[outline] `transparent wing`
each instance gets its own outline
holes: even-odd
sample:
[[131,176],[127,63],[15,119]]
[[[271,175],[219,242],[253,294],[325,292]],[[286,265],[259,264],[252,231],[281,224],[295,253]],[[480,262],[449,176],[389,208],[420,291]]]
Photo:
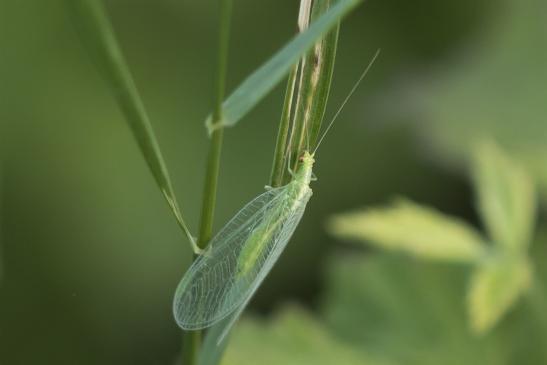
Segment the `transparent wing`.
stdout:
[[256,267],[258,274],[252,284],[243,297],[241,303],[236,306],[237,310],[232,312],[223,325],[222,331],[218,331],[220,334],[216,340],[217,347],[221,344],[233,325],[237,320],[254,294],[277,261],[297,227],[305,211],[305,208],[310,195],[308,195],[304,204],[299,204],[297,208],[287,218],[275,241],[271,246],[269,252],[264,261],[258,261]]
[[[207,250],[192,265],[181,281],[175,294],[174,305],[174,315],[179,326],[184,329],[201,329],[212,325],[225,317],[249,300],[280,255],[302,217],[309,196],[298,202],[291,201],[286,186],[265,192],[246,205],[232,219],[212,240]],[[240,255],[246,244],[253,244],[254,240],[248,238],[257,234],[266,230],[264,245],[250,269],[243,272],[238,270]]]

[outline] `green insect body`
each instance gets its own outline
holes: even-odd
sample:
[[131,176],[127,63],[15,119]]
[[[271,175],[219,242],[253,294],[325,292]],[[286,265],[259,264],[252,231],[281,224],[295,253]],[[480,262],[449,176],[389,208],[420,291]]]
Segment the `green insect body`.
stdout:
[[246,304],[277,260],[299,223],[312,192],[309,186],[312,179],[313,155],[306,151],[300,160],[300,164],[291,182],[283,187],[269,189],[244,207],[232,219],[211,241],[207,249],[193,264],[180,282],[175,295],[174,314],[178,324],[184,329],[198,329],[210,326],[224,318]]
[[245,244],[239,256],[237,277],[245,276],[252,268],[268,242],[268,238],[271,230],[270,226],[278,223],[274,220],[273,222],[267,222],[265,226],[257,229]]
[[271,218],[266,220],[257,228],[253,232],[244,246],[239,256],[238,275],[244,275],[255,265],[260,254],[268,243],[269,239],[278,226],[282,224],[298,207],[298,202],[302,201],[304,197],[312,192],[309,186],[312,175],[312,170],[314,161],[313,156],[308,152],[305,153],[301,160],[301,164],[291,183],[286,186],[286,199],[271,212]]

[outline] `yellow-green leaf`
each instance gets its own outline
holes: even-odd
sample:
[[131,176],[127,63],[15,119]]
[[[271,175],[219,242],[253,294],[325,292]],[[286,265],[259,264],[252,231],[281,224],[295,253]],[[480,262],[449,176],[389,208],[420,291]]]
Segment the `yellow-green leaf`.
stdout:
[[332,233],[340,237],[369,242],[381,248],[408,253],[419,257],[451,261],[472,262],[479,260],[483,255],[485,248],[481,237],[471,226],[456,218],[445,215],[433,209],[418,205],[406,200],[398,200],[392,207],[371,209],[359,212],[337,215],[330,221],[329,228]]
[[527,247],[531,238],[534,223],[535,205],[535,195],[533,182],[524,169],[517,162],[510,160],[493,142],[484,142],[477,147],[474,157],[473,174],[478,203],[478,208],[488,231],[493,241],[501,246],[513,249],[521,249]]
[[517,300],[522,293],[529,288],[531,277],[531,266],[527,259],[520,257],[498,257],[485,262],[481,266],[477,267],[471,279],[468,295],[468,309],[470,320],[472,330],[477,333],[484,333],[493,327]]

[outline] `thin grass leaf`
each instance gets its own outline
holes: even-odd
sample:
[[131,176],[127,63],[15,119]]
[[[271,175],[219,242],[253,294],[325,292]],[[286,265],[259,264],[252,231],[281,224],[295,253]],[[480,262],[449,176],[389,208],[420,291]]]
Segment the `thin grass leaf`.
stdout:
[[[312,57],[314,62],[317,62],[312,73],[311,82],[313,88],[315,88],[315,95],[311,109],[312,116],[311,119],[315,122],[311,125],[309,138],[311,142],[311,146],[315,146],[320,132],[326,109],[331,86],[334,69],[339,33],[339,24],[315,45],[313,55],[310,53],[309,57]],[[330,0],[326,0],[315,3],[312,15],[312,21],[325,12],[331,7],[334,1]]]
[[[292,141],[292,149],[291,154],[294,160],[290,162],[292,167],[296,164],[296,160],[305,149],[314,149],[321,127],[327,104],[334,68],[339,28],[339,22],[336,27],[315,43],[313,47],[301,61],[301,67],[297,101],[295,107],[294,124],[297,128],[293,135],[296,140]],[[332,5],[333,1],[329,0],[314,1],[310,21],[313,22],[326,12]]]
[[337,215],[329,223],[329,230],[335,235],[340,237],[369,242],[378,247],[385,249],[407,253],[415,256],[430,259],[471,263],[479,261],[485,255],[485,245],[481,237],[472,227],[456,218],[447,216],[435,210],[404,200],[399,200],[392,207],[372,209],[366,211]]
[[[278,187],[288,182],[288,178],[284,178],[285,173],[290,157],[288,144],[292,118],[294,113],[293,108],[298,95],[296,92],[297,86],[297,79],[302,61],[295,63],[289,74],[286,88],[284,102],[278,130],[270,180],[271,187]],[[300,5],[297,24],[299,32],[302,32],[308,28],[310,20],[310,16],[312,8],[312,0],[301,0]]]
[[481,334],[486,332],[494,326],[500,319],[514,304],[524,291],[529,288],[531,280],[531,269],[530,264],[527,259],[519,257],[496,257],[486,262],[477,268],[471,279],[467,301],[472,330],[476,333]]
[[121,50],[115,38],[113,30],[101,0],[67,0],[76,27],[84,44],[112,91],[120,108],[124,115],[154,178],[170,207],[179,225],[191,243],[194,251],[198,250],[193,238],[183,218],[175,196],[166,166],[149,119]]
[[223,121],[217,125],[212,125],[212,117],[208,117],[206,123],[209,133],[220,126],[227,127],[233,126],[241,119],[288,74],[291,68],[315,43],[319,39],[336,26],[342,18],[364,0],[341,0],[332,7],[306,30],[298,35],[244,81],[223,103]]
[[216,324],[211,327],[207,332],[199,355],[198,365],[216,365],[219,363],[223,356],[231,336],[230,330],[240,316],[242,312],[246,307],[248,301],[252,298],[250,296],[247,301],[232,313]]
[[477,147],[474,157],[474,163],[472,172],[478,201],[478,208],[488,231],[493,241],[502,247],[520,250],[527,247],[531,239],[534,224],[535,204],[535,190],[532,180],[521,166],[504,155],[500,148],[491,142],[484,142]]
[[288,166],[286,158],[288,157],[286,149],[289,136],[291,118],[294,93],[295,89],[296,78],[298,71],[298,65],[295,65],[289,75],[285,95],[282,114],[280,120],[280,121],[274,154],[274,159],[270,179],[270,185],[273,187],[279,187],[283,185],[286,166]]

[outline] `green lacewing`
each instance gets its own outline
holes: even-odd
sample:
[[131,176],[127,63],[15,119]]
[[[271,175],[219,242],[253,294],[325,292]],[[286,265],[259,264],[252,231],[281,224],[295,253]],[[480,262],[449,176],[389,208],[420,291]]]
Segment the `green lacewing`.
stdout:
[[247,204],[213,237],[208,246],[194,262],[183,277],[176,290],[173,307],[174,316],[178,325],[184,330],[197,330],[207,328],[232,315],[217,341],[221,341],[280,256],[301,220],[312,193],[310,186],[313,176],[314,155],[326,134],[332,126],[338,115],[368,71],[379,54],[377,52],[336,113],[317,144],[313,152],[305,151],[300,158],[298,167],[290,183],[278,188],[270,188]]
[[242,208],[211,241],[208,247],[194,262],[179,284],[175,296],[174,311],[177,322],[181,328],[190,330],[201,329],[209,326],[222,319],[239,307],[245,299],[252,296],[285,247],[301,219],[312,192],[309,186],[311,179],[314,160],[312,155],[306,152],[302,158],[300,166],[291,182],[283,187],[269,189]]

